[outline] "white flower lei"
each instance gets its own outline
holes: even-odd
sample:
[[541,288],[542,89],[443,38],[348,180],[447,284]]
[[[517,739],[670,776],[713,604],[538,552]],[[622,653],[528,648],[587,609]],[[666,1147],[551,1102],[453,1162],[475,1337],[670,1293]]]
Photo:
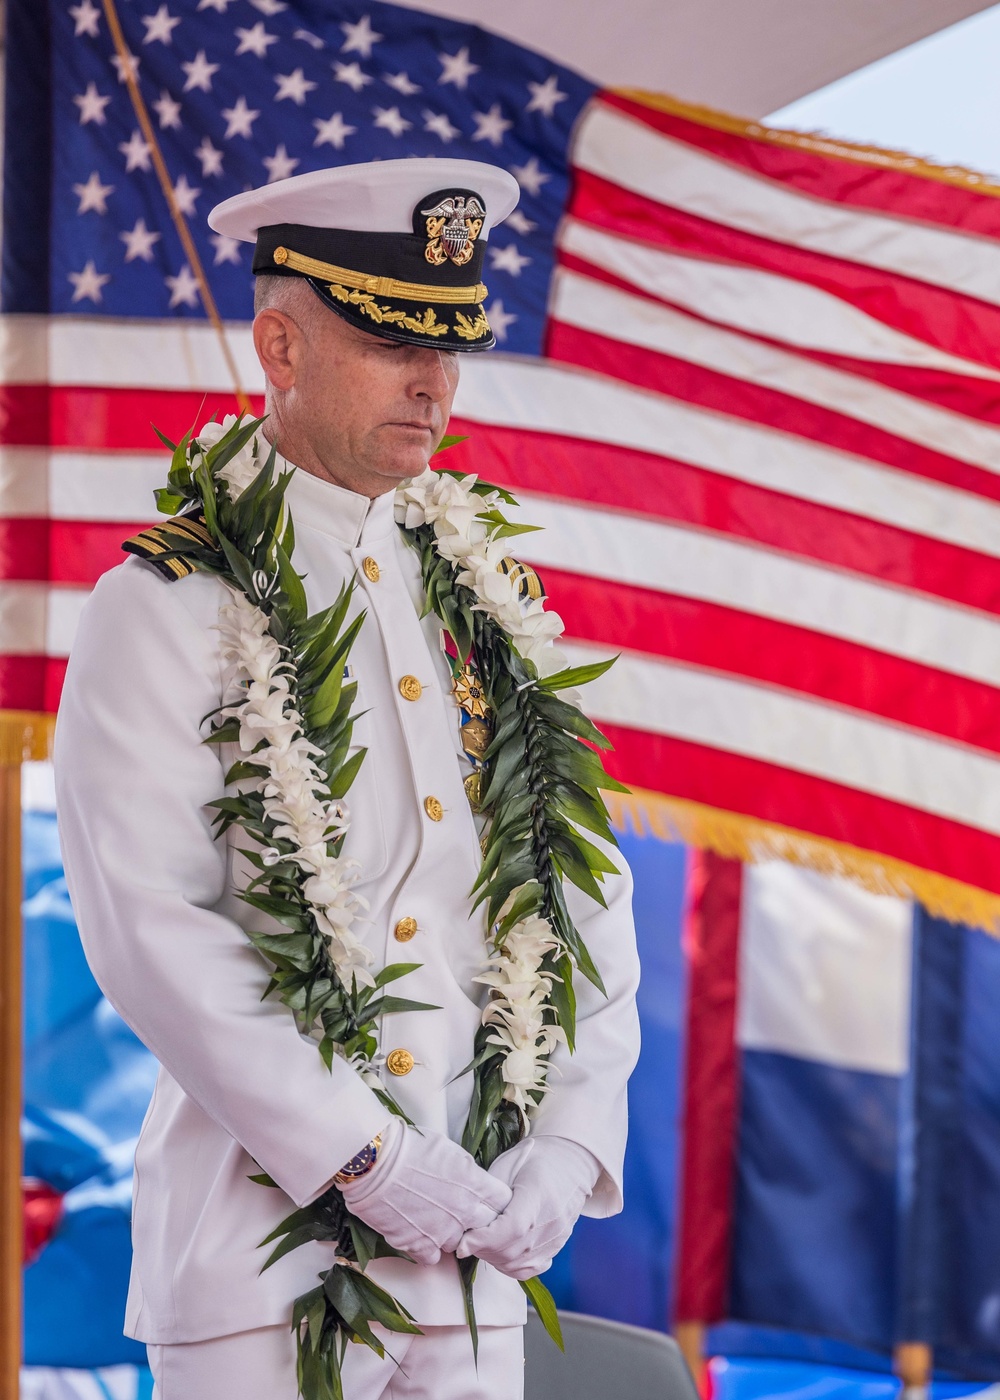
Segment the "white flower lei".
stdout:
[[[223,658],[229,665],[228,683],[246,687],[242,698],[221,712],[238,720],[241,750],[250,755],[264,738],[266,745],[253,759],[269,770],[263,786],[264,809],[275,838],[293,843],[291,859],[307,876],[302,888],[343,985],[373,985],[372,954],[352,928],[367,904],[352,888],[363,874],[356,859],[330,856],[327,843],[346,833],[351,819],[346,802],[333,800],[313,756],[319,751],[305,739],[290,682],[291,666],[268,630],[268,616],[240,592],[220,612]],[[482,517],[500,498],[474,494],[475,474],[459,478],[429,469],[396,489],[395,519],[405,530],[432,524],[438,554],[459,568],[457,581],[475,594],[478,607],[496,620],[524,658],[533,662],[540,677],[555,674],[568,664],[554,642],[565,631],[562,619],[539,599],[523,604],[515,579],[500,567],[508,548]],[[528,1111],[547,1088],[548,1059],[557,1044],[567,1041],[564,1030],[545,1018],[553,976],[542,969],[544,955],[558,946],[549,920],[534,914],[516,923],[501,941],[489,938],[486,968],[475,980],[492,989],[481,1022],[492,1029],[489,1039],[503,1054],[504,1099],[516,1105],[528,1126]],[[254,438],[219,471],[234,502],[260,471],[258,439]],[[196,438],[206,451],[237,422],[235,414],[207,423]],[[355,1055],[357,1070],[370,1078],[375,1062]],[[265,850],[264,863],[278,859],[278,851]],[[520,889],[511,892],[509,908]]]
[[396,492],[395,512],[397,523],[409,530],[424,524],[433,525],[437,553],[460,568],[456,581],[475,593],[480,608],[496,620],[515,645],[520,655],[534,664],[540,677],[555,674],[568,664],[564,653],[553,644],[565,631],[560,615],[545,608],[541,598],[525,604],[520,599],[517,580],[500,567],[508,555],[506,540],[495,537],[488,522],[479,517],[499,500],[497,496],[478,496],[471,490],[477,479],[473,474],[460,479],[428,468],[421,475],[402,484]]

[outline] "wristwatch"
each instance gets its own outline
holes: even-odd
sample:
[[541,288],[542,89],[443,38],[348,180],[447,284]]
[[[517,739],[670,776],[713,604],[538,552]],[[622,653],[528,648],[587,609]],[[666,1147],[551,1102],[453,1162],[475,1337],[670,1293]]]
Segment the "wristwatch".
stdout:
[[382,1145],[382,1134],[378,1134],[343,1166],[335,1175],[333,1179],[336,1184],[343,1185],[361,1178],[368,1174],[375,1165]]

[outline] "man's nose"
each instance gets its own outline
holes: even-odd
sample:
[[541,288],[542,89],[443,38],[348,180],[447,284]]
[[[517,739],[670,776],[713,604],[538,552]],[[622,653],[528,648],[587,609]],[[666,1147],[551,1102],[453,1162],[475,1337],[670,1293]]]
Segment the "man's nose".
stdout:
[[417,396],[428,398],[435,402],[441,401],[451,392],[457,377],[457,366],[453,365],[452,360],[446,353],[436,349],[418,349],[412,381],[413,391]]

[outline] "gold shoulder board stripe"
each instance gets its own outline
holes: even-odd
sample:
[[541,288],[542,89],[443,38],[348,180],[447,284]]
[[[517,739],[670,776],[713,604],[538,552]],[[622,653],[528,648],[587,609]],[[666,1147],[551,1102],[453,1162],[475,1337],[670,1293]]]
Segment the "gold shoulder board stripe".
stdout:
[[173,582],[195,572],[195,566],[187,557],[177,557],[176,552],[179,546],[178,535],[195,543],[214,548],[214,541],[206,526],[204,515],[200,512],[177,516],[143,531],[127,540],[122,545],[122,550],[147,561],[169,581]]
[[512,578],[517,586],[519,596],[523,599],[536,600],[544,597],[544,589],[539,576],[534,569],[509,556],[501,560],[499,566],[502,572]]

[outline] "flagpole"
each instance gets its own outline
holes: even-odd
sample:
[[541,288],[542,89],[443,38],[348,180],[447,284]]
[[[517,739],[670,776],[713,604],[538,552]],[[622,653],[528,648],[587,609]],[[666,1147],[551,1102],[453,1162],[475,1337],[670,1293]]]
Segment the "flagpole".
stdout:
[[21,762],[50,758],[53,716],[10,711],[0,713],[0,1400],[18,1400],[22,1344],[22,1267],[23,1233],[20,1126],[22,1106],[22,961]]
[[893,1369],[903,1388],[902,1392],[903,1400],[925,1400],[928,1395],[933,1371],[933,1349],[925,1342],[901,1342],[896,1345],[893,1356]]
[[21,998],[22,974],[21,925],[20,761],[0,763],[0,978],[0,1400],[17,1400],[22,1346],[22,1221],[20,1125],[22,1089],[21,1062]]

